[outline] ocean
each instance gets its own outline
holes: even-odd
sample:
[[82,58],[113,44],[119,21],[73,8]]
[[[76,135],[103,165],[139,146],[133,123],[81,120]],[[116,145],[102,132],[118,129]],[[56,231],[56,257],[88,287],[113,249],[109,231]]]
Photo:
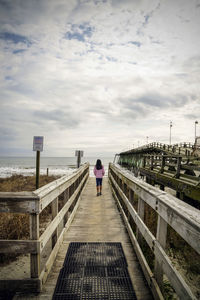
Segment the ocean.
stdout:
[[[36,157],[0,157],[0,178],[5,178],[10,177],[13,175],[19,175],[30,176],[35,175],[36,165]],[[43,175],[47,174],[47,167],[49,171],[49,175],[56,175],[60,176],[70,174],[74,172],[76,168],[76,164],[77,158],[75,157],[44,157],[40,156],[40,174]],[[93,157],[82,157],[81,164],[88,162],[90,163],[90,176],[93,176],[93,169],[97,158]],[[113,162],[115,157],[97,157],[100,158],[105,169],[106,174],[107,176],[109,162]]]

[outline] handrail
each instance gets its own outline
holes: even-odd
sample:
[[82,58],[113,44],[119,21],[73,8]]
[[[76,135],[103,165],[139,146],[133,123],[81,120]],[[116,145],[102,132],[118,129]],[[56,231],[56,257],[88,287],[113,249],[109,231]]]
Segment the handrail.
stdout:
[[[32,192],[0,193],[0,212],[19,213],[27,213],[30,217],[30,240],[0,240],[0,253],[14,253],[25,254],[30,253],[30,277],[25,280],[21,279],[13,280],[0,280],[0,290],[6,287],[10,290],[14,289],[21,290],[28,289],[37,292],[41,291],[42,285],[45,281],[50,271],[62,240],[65,229],[68,228],[74,216],[80,200],[80,195],[86,183],[89,176],[89,164],[86,163],[70,175],[64,176]],[[39,215],[48,205],[51,205],[51,212],[52,220],[45,230],[40,236],[39,232],[40,226]],[[40,257],[45,247],[51,240],[51,252],[47,260],[42,267],[41,257]],[[58,208],[58,197],[62,198],[60,210]]]
[[[165,247],[167,238],[167,226],[168,224],[194,249],[200,254],[200,243],[199,239],[200,235],[200,227],[199,210],[164,192],[159,190],[152,186],[137,178],[130,172],[121,168],[119,165],[109,164],[109,179],[113,193],[121,210],[127,229],[148,283],[156,299],[163,299],[161,292],[162,286],[163,274],[166,274],[180,299],[196,299],[191,290],[182,277],[179,272],[175,269],[165,251]],[[147,203],[157,214],[158,219],[157,226],[157,233],[155,237],[152,233],[144,222],[144,203]],[[154,274],[150,269],[142,251],[139,243],[141,236],[145,239],[155,256]],[[138,197],[138,213],[132,205],[134,192]],[[135,223],[137,229],[136,237],[130,224],[130,219]]]

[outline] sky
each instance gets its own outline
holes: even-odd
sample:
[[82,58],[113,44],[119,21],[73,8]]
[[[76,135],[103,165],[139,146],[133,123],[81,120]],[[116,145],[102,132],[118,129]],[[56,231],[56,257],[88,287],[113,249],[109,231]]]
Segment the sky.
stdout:
[[195,128],[195,121],[199,122],[196,126],[196,133],[200,136],[200,0],[67,0],[0,0],[0,156],[33,156],[33,136],[44,136],[44,156],[74,156],[74,150],[84,150],[84,156],[112,156],[117,153],[152,142],[169,143],[170,135],[170,121],[172,122],[171,135],[171,143],[194,142]]

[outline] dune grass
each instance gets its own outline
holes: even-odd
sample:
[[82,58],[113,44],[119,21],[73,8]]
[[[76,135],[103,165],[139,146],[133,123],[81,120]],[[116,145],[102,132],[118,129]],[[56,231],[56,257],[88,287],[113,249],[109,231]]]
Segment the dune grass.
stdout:
[[[29,215],[20,213],[0,213],[0,239],[5,239],[12,240],[18,239],[22,240],[25,239],[29,239]],[[10,192],[31,191],[35,191],[35,176],[30,176],[14,175],[13,177],[0,179],[0,192]],[[44,175],[40,177],[40,187],[45,185],[50,182],[58,178],[54,176],[48,176]],[[15,255],[0,254],[0,263],[2,264],[6,263],[10,260],[14,259],[17,256]],[[49,210],[44,210],[40,215],[40,220],[45,220],[45,215],[50,214]]]

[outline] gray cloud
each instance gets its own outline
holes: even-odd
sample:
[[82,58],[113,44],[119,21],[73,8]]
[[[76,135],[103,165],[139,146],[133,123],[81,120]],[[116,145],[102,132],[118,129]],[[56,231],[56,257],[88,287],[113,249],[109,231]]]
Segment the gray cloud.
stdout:
[[70,24],[70,31],[67,31],[64,37],[69,40],[73,40],[74,39],[83,42],[87,39],[91,37],[93,32],[94,28],[93,28],[88,24],[90,23],[85,23],[81,24]]
[[35,111],[33,114],[36,119],[42,124],[46,122],[54,122],[54,126],[56,126],[59,128],[63,128],[67,129],[68,128],[72,128],[77,127],[80,123],[80,117],[69,111],[65,111],[65,112],[59,109],[52,109],[54,110],[44,111]]
[[18,34],[17,34],[10,32],[4,32],[0,33],[0,39],[1,39],[5,41],[9,41],[15,43],[13,44],[23,43],[29,46],[32,44],[30,40],[25,36]]
[[163,109],[168,109],[177,107],[182,107],[191,100],[191,99],[181,95],[177,95],[173,97],[169,97],[158,94],[153,93],[155,94],[148,93],[148,94],[138,97],[133,96],[127,99],[120,99],[119,101],[122,106],[123,107],[127,109],[132,110],[138,113],[139,114],[145,114],[145,111],[149,112],[156,108]]
[[[198,120],[199,118],[199,113],[194,114],[196,113],[192,114],[185,114],[185,117],[190,120]],[[200,112],[200,111],[199,110],[199,112]]]

